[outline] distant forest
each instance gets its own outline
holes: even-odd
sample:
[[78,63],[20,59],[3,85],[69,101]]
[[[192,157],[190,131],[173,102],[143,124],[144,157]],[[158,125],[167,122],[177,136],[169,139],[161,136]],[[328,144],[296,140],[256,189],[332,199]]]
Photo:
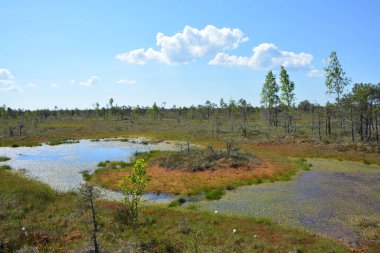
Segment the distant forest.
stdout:
[[[261,100],[262,107],[253,107],[246,99],[232,100],[225,100],[221,98],[219,102],[215,103],[208,100],[202,105],[186,107],[176,106],[167,109],[165,103],[159,105],[155,103],[150,106],[120,106],[115,104],[112,97],[107,105],[101,106],[96,102],[91,109],[62,109],[55,107],[54,111],[49,109],[31,110],[12,109],[5,106],[0,107],[0,136],[5,138],[43,136],[56,127],[59,122],[67,122],[66,126],[70,126],[69,122],[80,122],[84,124],[97,125],[105,131],[111,130],[116,131],[178,131],[184,136],[215,134],[223,136],[228,135],[260,141],[282,141],[293,138],[319,142],[358,143],[379,144],[380,84],[364,83],[354,83],[350,92],[345,90],[352,83],[341,67],[336,52],[332,52],[326,62],[328,67],[324,68],[326,92],[335,96],[335,102],[322,105],[305,100],[295,105],[295,84],[290,78],[285,67],[281,67],[278,79],[272,71],[268,72],[265,82],[262,87]],[[95,122],[113,122],[102,126]]]

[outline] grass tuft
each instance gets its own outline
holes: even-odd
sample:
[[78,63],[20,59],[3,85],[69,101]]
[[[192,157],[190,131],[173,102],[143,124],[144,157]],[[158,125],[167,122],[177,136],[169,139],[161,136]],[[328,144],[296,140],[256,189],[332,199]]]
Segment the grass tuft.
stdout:
[[206,191],[206,199],[209,200],[218,200],[222,198],[222,197],[225,193],[226,192],[222,189],[213,189]]
[[365,159],[363,159],[363,163],[367,165],[370,165],[371,163],[369,160]]
[[91,178],[91,173],[90,175],[89,170],[84,170],[80,172],[82,175],[82,176],[85,181],[89,181]]
[[0,171],[5,170],[11,170],[12,169],[11,166],[7,165],[1,165],[0,167]]
[[0,162],[4,162],[10,160],[11,158],[4,156],[0,156]]
[[176,199],[171,202],[168,206],[171,207],[176,207],[180,206],[186,202],[186,199],[182,197],[177,199]]

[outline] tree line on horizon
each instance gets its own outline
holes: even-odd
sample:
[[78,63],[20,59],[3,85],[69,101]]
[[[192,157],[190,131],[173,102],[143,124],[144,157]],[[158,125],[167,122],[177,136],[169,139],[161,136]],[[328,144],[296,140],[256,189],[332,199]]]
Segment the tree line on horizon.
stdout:
[[380,84],[364,83],[354,83],[350,92],[345,92],[347,87],[351,84],[351,79],[347,77],[334,50],[326,61],[327,65],[324,70],[326,88],[326,92],[335,96],[335,102],[328,102],[324,105],[304,100],[295,105],[295,84],[290,78],[285,67],[281,66],[278,80],[272,70],[268,72],[261,93],[261,107],[255,107],[242,98],[238,100],[231,99],[227,101],[221,98],[218,104],[207,100],[203,105],[166,108],[166,102],[159,105],[155,102],[150,106],[119,106],[114,104],[112,97],[106,106],[102,107],[96,102],[91,109],[60,109],[56,106],[53,111],[48,109],[32,110],[11,109],[4,106],[0,108],[0,118],[2,129],[1,135],[9,137],[17,135],[21,136],[31,132],[37,132],[36,129],[40,123],[45,121],[81,118],[105,120],[118,120],[132,122],[148,119],[160,121],[175,119],[178,123],[185,120],[209,120],[220,121],[216,125],[231,121],[239,122],[237,127],[244,137],[248,137],[250,131],[257,126],[254,121],[266,121],[269,129],[283,129],[285,133],[295,135],[300,127],[308,128],[322,140],[322,136],[332,136],[334,131],[340,131],[341,135],[350,134],[352,143],[358,141],[366,143],[379,143],[379,136],[378,125],[380,110]]

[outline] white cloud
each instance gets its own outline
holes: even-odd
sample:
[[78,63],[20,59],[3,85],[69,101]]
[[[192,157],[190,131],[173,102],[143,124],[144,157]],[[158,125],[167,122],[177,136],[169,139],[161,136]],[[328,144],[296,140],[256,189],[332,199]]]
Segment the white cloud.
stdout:
[[13,79],[13,76],[10,71],[6,69],[0,68],[0,80],[9,80]]
[[310,65],[313,59],[313,55],[306,53],[298,53],[287,51],[283,51],[279,49],[276,45],[269,43],[263,43],[253,48],[253,54],[251,57],[241,56],[229,55],[225,53],[218,53],[208,64],[215,65],[221,65],[240,66],[247,67],[253,69],[277,69],[282,65],[288,68],[303,68]]
[[80,82],[80,84],[87,87],[91,87],[96,84],[100,81],[100,78],[97,76],[92,76],[87,79],[87,80]]
[[23,92],[22,88],[20,86],[16,85],[12,85],[8,86],[4,88],[0,88],[0,93],[6,93],[14,91],[19,92]]
[[134,84],[138,83],[134,80],[122,79],[115,82],[118,84]]
[[0,85],[2,85],[2,87],[0,87],[0,93],[6,93],[14,91],[19,92],[23,92],[22,88],[18,85],[17,85],[13,79],[14,77],[9,70],[2,68],[0,68]]
[[318,69],[313,68],[308,72],[307,76],[311,78],[314,77],[321,77],[325,74],[324,73],[323,71]]
[[167,36],[162,33],[158,33],[156,37],[156,45],[161,49],[157,50],[150,48],[146,50],[142,48],[119,54],[114,57],[118,60],[136,64],[143,64],[154,61],[167,64],[174,64],[187,63],[203,56],[217,53],[217,52],[234,49],[241,43],[249,40],[239,29],[223,28],[218,28],[212,25],[209,25],[200,30],[189,26],[185,26],[182,32],[177,33],[172,36]]
[[33,88],[37,88],[38,86],[34,83],[27,83],[27,86]]
[[76,84],[76,80],[72,79],[71,81],[70,79],[70,84]]
[[54,88],[58,88],[59,86],[59,84],[55,83],[51,83],[51,87]]
[[13,76],[9,70],[2,68],[0,68],[0,84],[10,85],[14,83],[13,78]]

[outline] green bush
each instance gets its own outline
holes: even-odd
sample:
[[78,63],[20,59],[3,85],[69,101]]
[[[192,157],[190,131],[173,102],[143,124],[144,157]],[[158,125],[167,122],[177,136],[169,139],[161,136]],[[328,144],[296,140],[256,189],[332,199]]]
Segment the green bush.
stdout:
[[217,200],[221,199],[221,198],[224,194],[225,193],[223,189],[213,189],[206,191],[206,199],[209,200]]

